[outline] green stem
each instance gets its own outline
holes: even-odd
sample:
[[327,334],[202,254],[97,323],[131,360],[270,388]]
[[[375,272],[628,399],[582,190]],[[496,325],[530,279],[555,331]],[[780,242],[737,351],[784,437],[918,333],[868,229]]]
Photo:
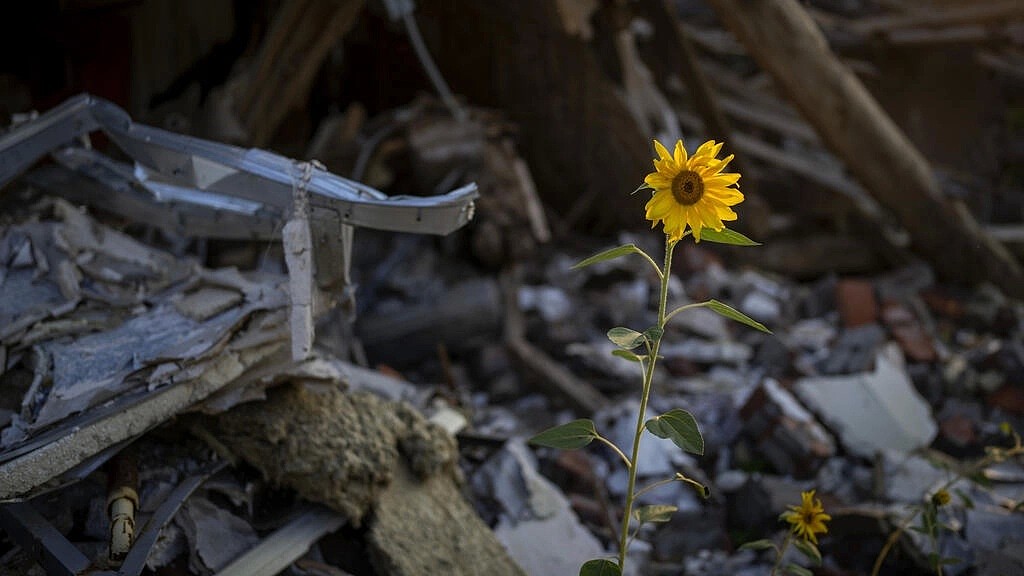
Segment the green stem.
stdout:
[[628,468],[631,463],[630,461],[620,448],[611,441],[603,437],[604,436],[597,435],[595,439],[605,444],[611,448],[623,461]]
[[920,512],[920,510],[916,510],[908,516],[900,526],[890,534],[882,549],[876,559],[871,572],[871,576],[878,576],[881,567],[885,559],[889,552],[899,539],[901,535],[916,517]]
[[670,483],[675,482],[680,480],[678,477],[674,476],[672,478],[664,479],[653,483],[637,491],[634,495],[634,500],[638,498],[642,495],[650,491],[659,487]]
[[[625,571],[625,563],[629,540],[629,527],[633,504],[636,496],[634,492],[636,484],[637,467],[639,448],[652,381],[661,341],[660,335],[652,345],[649,361],[644,374],[643,386],[632,449],[632,456],[629,461],[628,472],[628,479],[621,531],[618,561],[620,571]],[[660,275],[660,289],[658,320],[658,327],[663,329],[666,321],[666,308],[672,256],[675,243],[666,238],[665,256],[664,265]]]
[[792,540],[792,531],[786,535],[787,536],[781,548],[782,549],[777,549],[777,557],[774,565],[770,573],[770,576],[775,576],[781,563],[785,553],[787,550]]
[[679,306],[666,315],[665,321],[668,322],[673,317],[677,314],[688,309],[707,306],[707,302],[701,302],[699,303],[693,303]]

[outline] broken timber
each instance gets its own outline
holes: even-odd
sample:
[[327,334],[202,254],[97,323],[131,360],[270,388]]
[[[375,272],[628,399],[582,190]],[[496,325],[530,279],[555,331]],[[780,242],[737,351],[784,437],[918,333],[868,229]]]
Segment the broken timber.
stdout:
[[927,161],[888,116],[863,85],[829,48],[823,35],[807,12],[794,0],[710,0],[716,12],[816,129],[825,143],[846,163],[851,172],[882,205],[894,213],[910,235],[914,249],[933,263],[940,274],[955,280],[971,279],[991,281],[1013,296],[1024,296],[1024,271],[1006,250],[983,232],[969,214],[943,199],[937,182]]

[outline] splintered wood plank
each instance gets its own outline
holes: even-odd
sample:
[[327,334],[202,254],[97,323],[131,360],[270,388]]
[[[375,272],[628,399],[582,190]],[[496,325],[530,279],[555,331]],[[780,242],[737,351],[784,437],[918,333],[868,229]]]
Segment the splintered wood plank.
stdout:
[[1004,248],[985,233],[969,213],[943,198],[929,163],[885,112],[860,81],[833,53],[815,22],[795,0],[710,0],[719,16],[817,131],[827,146],[844,161],[851,173],[881,205],[890,210],[910,234],[913,248],[932,263],[940,274],[949,279],[973,282],[990,281],[1015,297],[1024,295],[1024,269]]

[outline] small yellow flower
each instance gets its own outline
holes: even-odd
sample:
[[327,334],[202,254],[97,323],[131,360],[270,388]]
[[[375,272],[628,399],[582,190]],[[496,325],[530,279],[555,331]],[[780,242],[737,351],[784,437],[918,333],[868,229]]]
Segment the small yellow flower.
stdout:
[[783,519],[790,524],[793,533],[807,541],[817,544],[816,533],[827,533],[826,521],[831,520],[831,516],[825,513],[820,500],[814,498],[815,490],[801,492],[802,501],[800,506],[790,506],[791,511],[783,513]]
[[655,190],[651,199],[646,205],[646,218],[652,221],[652,229],[660,220],[663,224],[665,233],[674,241],[681,240],[688,226],[696,241],[700,242],[702,229],[707,228],[720,232],[724,227],[723,221],[736,220],[737,215],[730,207],[743,201],[744,195],[734,186],[740,177],[738,173],[721,173],[734,156],[730,155],[720,160],[716,158],[723,145],[712,140],[701,145],[692,156],[688,156],[681,140],[677,141],[673,155],[656,139],[654,145],[659,156],[654,162],[655,171],[646,176],[645,182]]

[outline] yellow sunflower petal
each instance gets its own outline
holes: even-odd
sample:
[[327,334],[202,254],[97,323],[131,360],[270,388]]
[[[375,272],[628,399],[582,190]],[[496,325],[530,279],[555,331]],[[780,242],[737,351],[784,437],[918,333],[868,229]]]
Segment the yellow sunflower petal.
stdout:
[[713,157],[714,155],[710,153],[716,144],[714,140],[708,140],[699,147],[693,154],[693,158],[709,155]]
[[702,177],[711,177],[718,174],[734,159],[734,155],[730,155],[720,160],[714,160],[708,163],[702,172],[700,170]]
[[672,156],[666,148],[659,141],[655,139],[654,144],[656,150],[661,160],[667,160],[672,159]]
[[657,189],[670,188],[672,180],[671,178],[660,172],[649,173],[645,178],[644,182]]
[[710,188],[705,190],[705,196],[711,199],[726,205],[727,206],[732,206],[744,201],[744,194],[738,190],[730,188]]
[[675,147],[674,154],[674,158],[676,165],[681,167],[686,165],[687,159],[687,154],[684,147],[682,140],[677,140]]
[[737,183],[741,176],[739,173],[727,173],[708,177],[704,177],[704,183],[706,188],[711,187],[725,187]]
[[651,199],[647,202],[646,207],[648,218],[662,219],[671,209],[675,207],[675,203],[670,192],[662,190],[655,193]]

